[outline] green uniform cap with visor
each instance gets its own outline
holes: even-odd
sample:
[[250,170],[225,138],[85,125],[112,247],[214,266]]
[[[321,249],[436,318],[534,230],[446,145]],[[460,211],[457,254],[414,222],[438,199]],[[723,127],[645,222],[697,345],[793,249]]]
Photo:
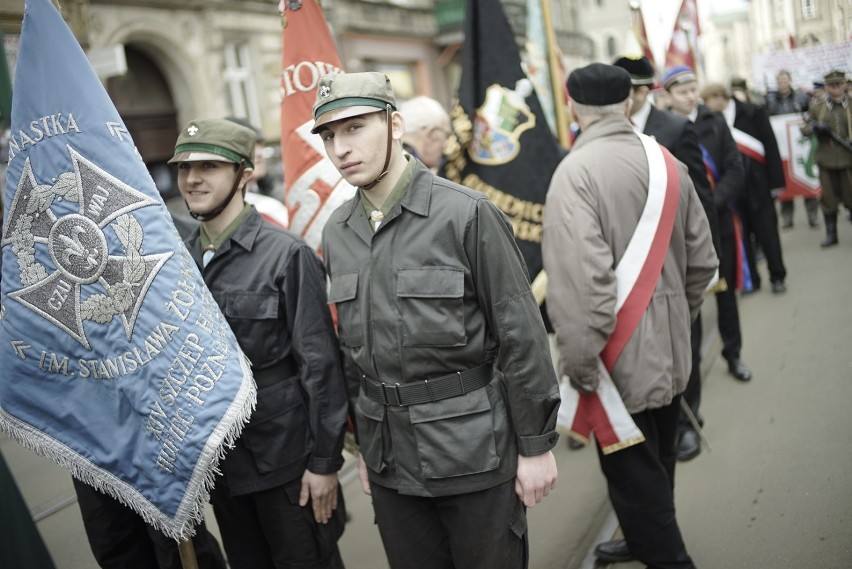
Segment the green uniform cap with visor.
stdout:
[[251,129],[226,119],[197,119],[189,122],[181,132],[176,142],[174,156],[168,162],[173,163],[208,160],[238,163],[244,162],[247,168],[253,168],[253,157],[256,140],[256,133]]
[[392,112],[396,110],[396,99],[389,79],[385,74],[377,72],[365,72],[361,73],[345,73],[322,76],[318,82],[316,98],[313,108],[314,125],[311,132],[315,134],[321,126],[330,122],[387,109],[388,104]]

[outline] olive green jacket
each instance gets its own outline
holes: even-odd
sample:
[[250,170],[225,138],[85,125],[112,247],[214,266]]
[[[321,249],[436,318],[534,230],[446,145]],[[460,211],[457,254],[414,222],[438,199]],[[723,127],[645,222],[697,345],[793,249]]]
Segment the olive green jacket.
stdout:
[[[484,195],[436,176],[419,163],[410,186],[374,234],[357,196],[333,212],[323,231],[323,251],[330,282],[329,302],[336,304],[352,413],[355,418],[360,446],[372,482],[410,495],[441,496],[482,490],[510,480],[516,475],[517,455],[534,456],[550,450],[559,438],[554,429],[560,398],[544,327],[530,287],[527,273],[507,219]],[[493,361],[493,381],[484,387],[449,399],[405,407],[385,406],[367,397],[360,388],[361,374],[389,384],[420,381],[470,369]]]
[[[843,104],[832,103],[825,96],[812,104],[809,110],[810,119],[829,125],[834,133],[844,139],[852,141],[852,132],[850,132],[850,123],[852,123],[852,102],[848,98],[844,98]],[[819,139],[815,155],[815,161],[821,168],[836,169],[844,169],[852,167],[852,154],[831,138]],[[804,134],[810,134],[810,132],[803,129]]]

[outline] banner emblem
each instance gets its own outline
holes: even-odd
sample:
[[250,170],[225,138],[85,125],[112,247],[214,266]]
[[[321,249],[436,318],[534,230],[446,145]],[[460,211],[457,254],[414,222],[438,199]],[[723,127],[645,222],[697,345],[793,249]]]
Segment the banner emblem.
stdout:
[[536,126],[536,118],[524,100],[532,93],[534,87],[529,79],[524,78],[516,82],[514,91],[496,83],[488,87],[483,105],[475,112],[473,138],[471,142],[470,155],[474,162],[485,165],[498,165],[510,162],[521,152],[520,137],[523,132]]
[[[83,320],[92,320],[100,324],[108,324],[117,314],[121,317],[127,339],[131,339],[136,319],[146,292],[160,269],[173,253],[142,255],[143,230],[139,223],[129,212],[152,205],[158,205],[156,201],[115,178],[67,146],[75,171],[60,174],[52,185],[38,184],[28,158],[25,163],[20,186],[9,212],[7,233],[0,245],[12,244],[16,256],[23,288],[9,291],[8,296],[67,333],[87,349],[91,347],[83,326]],[[78,212],[58,217],[51,208],[54,200],[79,203]],[[121,254],[111,255],[104,232],[109,225],[122,245]],[[37,259],[36,244],[44,244],[54,267],[52,274]]]

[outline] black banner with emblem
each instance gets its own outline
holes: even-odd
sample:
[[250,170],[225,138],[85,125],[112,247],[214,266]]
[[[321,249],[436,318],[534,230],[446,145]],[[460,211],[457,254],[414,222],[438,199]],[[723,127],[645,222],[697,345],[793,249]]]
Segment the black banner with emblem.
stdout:
[[457,142],[450,144],[444,177],[486,194],[507,216],[513,225],[516,241],[526,262],[531,278],[535,278],[542,269],[541,245],[544,202],[552,174],[565,152],[549,129],[533,85],[524,72],[514,34],[499,0],[468,0],[465,27],[465,41],[462,51],[462,73],[457,102],[452,111],[452,120]]

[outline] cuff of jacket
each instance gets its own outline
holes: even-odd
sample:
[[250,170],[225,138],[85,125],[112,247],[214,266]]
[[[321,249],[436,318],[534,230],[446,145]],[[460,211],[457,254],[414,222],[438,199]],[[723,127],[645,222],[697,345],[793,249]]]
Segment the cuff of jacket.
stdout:
[[541,435],[527,436],[519,436],[518,439],[519,454],[523,456],[535,456],[543,454],[556,446],[560,435],[555,431],[551,431]]
[[323,475],[337,473],[342,467],[344,460],[342,456],[335,458],[329,458],[311,457],[308,462],[307,469],[313,473]]

